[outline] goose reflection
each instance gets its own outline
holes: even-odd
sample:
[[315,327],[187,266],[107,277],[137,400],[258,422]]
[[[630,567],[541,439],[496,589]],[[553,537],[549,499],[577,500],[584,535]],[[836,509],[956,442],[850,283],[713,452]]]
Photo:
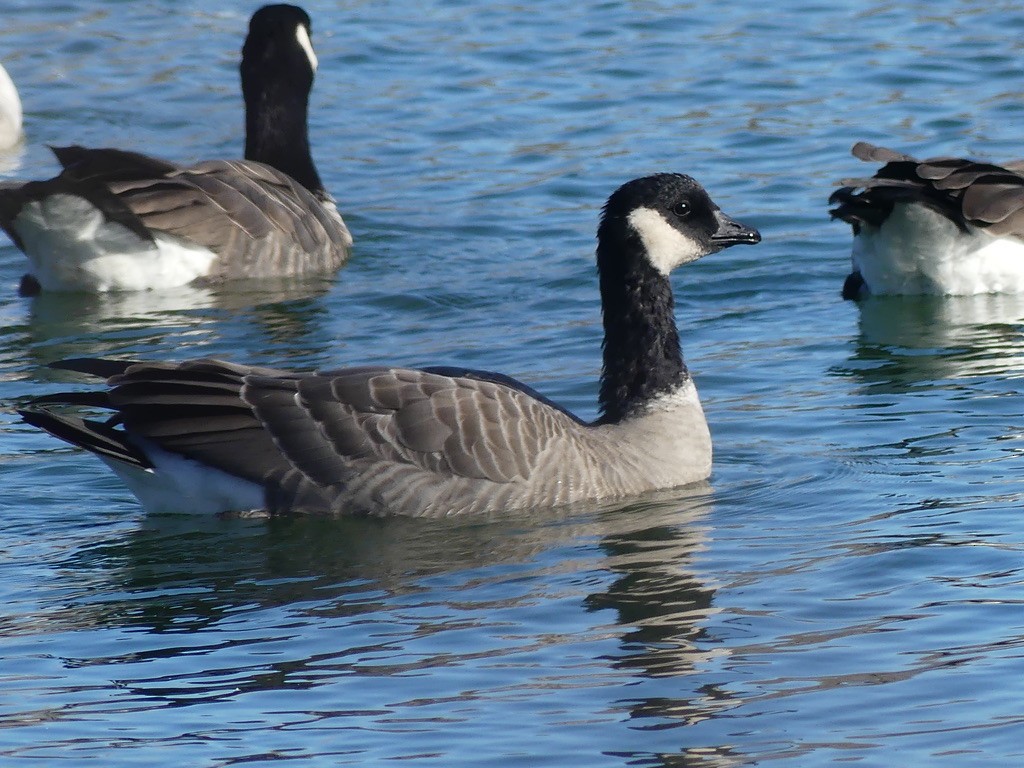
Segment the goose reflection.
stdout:
[[[571,572],[580,561],[560,558],[560,549],[600,543],[599,568],[609,567],[623,587],[598,595],[582,596],[589,609],[625,604],[631,585],[650,591],[650,599],[658,596],[649,586],[656,579],[671,591],[665,598],[679,596],[677,589],[702,595],[695,605],[707,606],[711,598],[685,570],[685,560],[707,535],[703,528],[690,526],[710,502],[707,486],[701,483],[690,490],[652,494],[645,501],[625,506],[610,502],[595,509],[593,505],[467,517],[461,519],[264,517],[155,515],[144,516],[130,534],[77,553],[68,567],[102,571],[115,580],[115,590],[129,594],[156,589],[185,597],[185,603],[172,596],[169,609],[179,627],[185,620],[193,630],[218,622],[222,611],[241,606],[287,606],[313,599],[332,603],[317,610],[349,615],[349,597],[359,597],[356,613],[381,608],[359,598],[374,593],[382,599],[423,592],[423,582],[439,575],[481,571],[481,580],[502,581],[504,572],[488,575],[486,571],[508,565],[524,566],[523,577],[533,573],[531,567]],[[161,625],[154,614],[133,614],[157,630]],[[646,561],[643,552],[668,559],[661,563]],[[472,590],[479,582],[460,584],[461,589]],[[217,595],[213,610],[206,596]],[[201,596],[190,606],[192,592]],[[625,611],[622,622],[633,621]]]
[[[657,579],[671,595],[699,595],[694,604],[696,614],[711,600],[685,570],[685,560],[706,535],[702,528],[689,528],[695,516],[709,504],[706,490],[694,495],[625,507],[608,504],[597,509],[538,510],[510,515],[479,516],[457,520],[293,517],[258,519],[146,516],[128,535],[76,552],[66,567],[102,574],[115,582],[106,586],[131,601],[137,593],[164,593],[145,611],[99,611],[91,621],[129,621],[156,629],[164,628],[160,614],[173,615],[176,626],[202,630],[239,606],[289,606],[316,599],[319,610],[345,615],[380,609],[369,596],[377,595],[380,600],[424,591],[424,582],[440,575],[456,575],[457,588],[470,591],[483,582],[500,583],[505,576],[504,565],[523,566],[517,577],[527,577],[537,568],[570,572],[581,563],[575,558],[562,559],[561,549],[601,544],[599,567],[610,566],[620,587],[584,599],[590,608],[623,606],[622,622],[631,623],[628,590],[632,580],[645,589]],[[617,552],[631,547],[673,560],[659,564]],[[666,533],[674,524],[679,530],[663,542],[649,537]],[[479,582],[465,575],[480,571]],[[357,598],[354,610],[348,600]]]
[[[703,581],[694,564],[695,556],[707,546],[711,531],[702,520],[706,508],[704,500],[694,499],[682,509],[678,502],[647,503],[617,514],[633,515],[642,524],[604,534],[600,543],[609,569],[618,576],[606,590],[588,595],[585,605],[593,611],[614,611],[617,630],[621,633],[618,652],[609,659],[613,666],[630,674],[629,698],[618,703],[629,713],[632,728],[644,730],[693,726],[739,704],[735,696],[698,673],[727,651],[715,645],[704,629],[713,608],[714,588]],[[736,766],[742,762],[727,745],[707,745],[688,749],[681,734],[679,752],[669,753],[624,748],[621,753],[637,765],[678,766]]]
[[936,380],[998,375],[1024,375],[1024,295],[983,294],[972,296],[946,297],[874,297],[860,303],[859,333],[854,351],[847,363],[833,368],[833,373],[855,377],[876,393],[903,393],[921,386],[931,386]]
[[[279,346],[292,356],[300,356],[313,339],[323,335],[314,332],[326,318],[327,311],[319,300],[331,289],[332,281],[322,278],[266,280],[229,286],[185,287],[163,291],[86,294],[61,293],[43,294],[32,299],[24,337],[11,340],[40,366],[64,358],[110,354],[115,347],[131,346],[182,354],[181,347],[189,347],[193,356],[210,346],[222,356],[238,345],[231,340],[236,337],[248,350]],[[46,368],[37,372],[41,378],[54,377],[54,372]]]
[[[126,695],[162,706],[228,700],[251,692],[336,686],[356,699],[345,709],[316,711],[319,719],[370,717],[378,727],[457,704],[460,712],[474,712],[478,702],[560,697],[592,703],[592,691],[604,691],[595,711],[634,721],[629,733],[705,720],[729,704],[726,692],[709,689],[698,669],[721,652],[708,648],[702,629],[712,608],[714,589],[703,583],[692,559],[708,543],[709,529],[703,520],[713,500],[708,488],[701,486],[626,504],[457,520],[369,519],[143,517],[127,535],[75,550],[60,569],[74,578],[78,595],[61,592],[61,607],[50,618],[68,632],[96,628],[136,639],[64,659],[65,665],[110,665]],[[395,701],[401,680],[428,679],[429,697]],[[700,765],[728,765],[727,751],[703,749]],[[643,741],[631,744],[639,759]]]

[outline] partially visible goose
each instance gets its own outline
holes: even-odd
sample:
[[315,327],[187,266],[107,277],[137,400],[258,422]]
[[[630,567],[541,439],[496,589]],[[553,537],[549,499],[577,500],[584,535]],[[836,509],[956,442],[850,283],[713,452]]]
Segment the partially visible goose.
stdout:
[[[27,422],[98,455],[120,476],[148,510],[210,513],[259,509],[275,512],[443,515],[557,505],[586,499],[625,496],[702,481],[711,470],[711,439],[697,393],[681,356],[669,272],[675,267],[737,243],[758,243],[759,233],[726,217],[697,182],[685,175],[662,174],[629,181],[609,197],[598,231],[597,259],[605,334],[599,420],[588,424],[519,382],[501,374],[445,367],[411,369],[371,366],[299,374],[206,359],[180,363],[144,363],[90,359],[68,360],[56,366],[108,378],[109,390],[58,394],[36,398],[21,414]],[[52,405],[112,409],[109,420],[93,421],[52,410]]]
[[214,160],[187,167],[135,153],[112,149],[58,148],[53,150],[64,169],[58,177],[0,190],[0,225],[32,262],[32,273],[22,281],[22,294],[46,290],[91,291],[161,289],[199,282],[334,272],[347,258],[353,241],[329,194],[325,191],[311,157],[307,129],[308,99],[317,62],[310,41],[310,19],[301,7],[269,4],[252,15],[240,66],[246,117],[245,161]]
[[0,151],[11,149],[22,141],[22,107],[16,87],[4,67],[0,64]]
[[885,163],[871,178],[846,179],[830,198],[832,217],[848,222],[853,229],[852,268],[841,293],[848,300],[866,295],[907,294],[963,295],[1024,292],[1024,161],[998,165],[957,158],[937,158],[921,161],[896,151],[859,142],[851,149],[854,156],[864,161]]

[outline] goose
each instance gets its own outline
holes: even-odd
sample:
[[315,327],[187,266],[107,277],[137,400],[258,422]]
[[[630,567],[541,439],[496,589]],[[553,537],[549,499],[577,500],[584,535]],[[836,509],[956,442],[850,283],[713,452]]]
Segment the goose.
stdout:
[[22,139],[22,108],[18,92],[12,80],[4,67],[0,63],[0,151],[6,151],[18,145]]
[[[609,196],[600,220],[596,253],[604,332],[598,420],[587,423],[523,383],[499,373],[443,366],[414,369],[372,365],[310,372],[293,372],[206,359],[177,362],[137,362],[86,358],[57,362],[56,367],[106,378],[108,389],[38,396],[19,411],[24,421],[95,454],[108,464],[150,512],[239,512],[437,516],[556,506],[583,500],[628,496],[705,481],[711,471],[712,443],[697,391],[682,358],[669,276],[671,269],[736,244],[760,242],[760,233],[727,217],[693,178],[679,174],[659,174],[629,181]],[[104,422],[76,416],[73,407],[114,411]]]
[[252,14],[240,66],[246,121],[245,160],[208,160],[189,167],[122,149],[70,147],[52,148],[64,171],[53,179],[0,187],[0,226],[31,261],[31,273],[22,279],[21,294],[30,296],[42,290],[99,292],[159,289],[237,279],[332,273],[347,260],[352,243],[351,235],[321,181],[310,154],[307,126],[308,100],[317,60],[310,41],[311,19],[301,7],[269,4]]
[[1024,160],[1000,165],[955,158],[934,158],[921,161],[896,151],[858,141],[851,153],[860,160],[885,164],[871,178],[845,179],[829,198],[831,217],[849,223],[853,229],[852,270],[842,288],[842,298],[855,299],[868,295],[930,294],[941,295],[964,295],[1024,292]]

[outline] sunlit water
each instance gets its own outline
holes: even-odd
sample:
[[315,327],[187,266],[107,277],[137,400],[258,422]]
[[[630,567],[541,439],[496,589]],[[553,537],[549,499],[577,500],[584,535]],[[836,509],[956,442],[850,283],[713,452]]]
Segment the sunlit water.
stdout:
[[[825,200],[835,180],[869,170],[847,154],[858,138],[922,154],[965,153],[1000,159],[1024,154],[1021,60],[1024,11],[1012,3],[768,3],[381,3],[309,4],[321,66],[312,103],[312,136],[320,169],[358,240],[353,262],[333,280],[127,296],[16,298],[23,258],[4,240],[0,247],[0,484],[0,762],[46,765],[246,765],[629,766],[823,765],[1012,766],[1024,763],[1024,395],[1021,297],[842,302],[837,294],[848,265],[849,231],[827,219]],[[716,442],[716,466],[709,485],[615,506],[467,520],[245,520],[148,517],[99,462],[19,423],[12,410],[21,398],[65,387],[76,377],[41,367],[65,356],[91,354],[175,359],[203,355],[302,368],[382,361],[487,367],[521,377],[587,418],[593,416],[601,334],[592,256],[598,207],[618,183],[658,169],[693,173],[730,215],[761,228],[765,242],[714,256],[677,274],[678,320]],[[251,5],[212,11],[204,3],[51,3],[7,3],[0,26],[0,58],[22,91],[29,142],[3,159],[2,174],[42,178],[56,169],[46,144],[114,145],[186,160],[241,153],[241,107],[235,66]]]

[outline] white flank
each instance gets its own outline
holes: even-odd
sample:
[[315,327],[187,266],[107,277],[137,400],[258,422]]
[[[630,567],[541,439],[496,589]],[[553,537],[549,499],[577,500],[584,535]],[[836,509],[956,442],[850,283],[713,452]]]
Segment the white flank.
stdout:
[[989,293],[1024,293],[1024,242],[1010,237],[999,238],[988,235],[984,230],[972,228],[966,233],[959,230],[954,223],[934,210],[915,204],[900,203],[893,206],[893,212],[880,228],[863,225],[860,234],[853,239],[852,266],[860,272],[873,295],[923,294],[946,295],[971,295]]
[[136,496],[148,513],[180,513],[214,515],[223,512],[242,512],[264,508],[265,504],[263,488],[256,484],[146,444],[143,449],[155,466],[155,470],[143,470],[137,467],[101,457]]
[[675,268],[682,264],[697,260],[708,253],[707,249],[698,242],[689,237],[668,222],[660,212],[650,208],[642,207],[636,209],[629,214],[627,221],[638,234],[647,253],[647,258],[658,271],[666,276]]
[[13,223],[32,265],[32,273],[46,291],[133,291],[183,286],[208,273],[216,256],[211,251],[159,233],[155,236],[156,244],[142,239],[125,227],[107,220],[100,211],[83,198],[59,194],[25,205]]
[[301,23],[297,28],[296,33],[297,42],[306,54],[309,60],[312,69],[315,73],[318,68],[318,59],[314,51],[308,32]]
[[10,149],[20,142],[22,137],[22,107],[16,87],[4,68],[0,64],[0,150]]

